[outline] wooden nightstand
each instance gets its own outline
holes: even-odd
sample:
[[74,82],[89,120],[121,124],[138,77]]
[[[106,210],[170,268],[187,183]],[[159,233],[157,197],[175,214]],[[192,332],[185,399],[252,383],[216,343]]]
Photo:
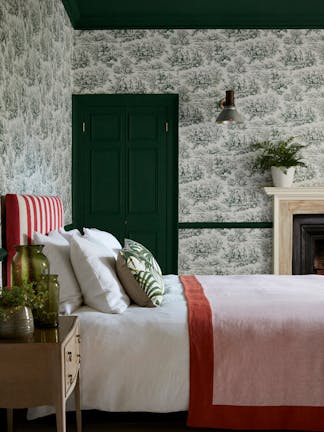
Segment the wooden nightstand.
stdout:
[[12,432],[12,418],[13,408],[24,408],[43,405],[51,405],[55,407],[56,413],[57,432],[66,432],[66,424],[65,405],[68,398],[74,389],[77,423],[77,431],[81,432],[80,389],[79,379],[80,357],[80,337],[78,316],[65,316],[59,318],[59,325],[57,329],[35,329],[33,337],[29,340],[8,340],[0,339],[0,408],[7,408],[8,432]]

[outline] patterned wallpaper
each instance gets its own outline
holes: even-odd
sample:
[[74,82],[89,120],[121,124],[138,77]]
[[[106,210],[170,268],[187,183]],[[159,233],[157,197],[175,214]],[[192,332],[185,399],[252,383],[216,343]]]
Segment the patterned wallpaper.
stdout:
[[71,69],[73,42],[73,30],[61,1],[55,0],[6,0],[0,2],[0,194],[13,193],[59,194],[64,202],[66,223],[71,223],[71,102],[72,84]]
[[[249,148],[251,143],[261,140],[282,137],[297,136],[299,142],[307,145],[304,156],[309,168],[298,168],[295,183],[299,186],[324,186],[324,125],[323,121],[324,99],[324,30],[117,30],[111,31],[80,31],[75,34],[73,64],[73,93],[178,93],[180,98],[179,117],[179,222],[272,221],[272,202],[264,193],[261,187],[271,184],[270,175],[252,172],[253,155]],[[242,273],[269,272],[271,268],[271,237],[269,229],[236,230],[181,230],[179,236],[179,273]],[[217,103],[231,87],[236,91],[236,106],[245,118],[245,124],[228,126],[214,124],[218,111]]]
[[179,235],[179,273],[184,274],[188,273],[201,274],[250,274],[271,273],[272,267],[272,246],[271,242],[272,234],[272,229],[192,229],[181,229]]
[[[180,222],[271,221],[271,203],[262,190],[262,186],[270,184],[270,174],[262,175],[251,170],[253,155],[249,149],[250,143],[267,138],[298,136],[298,140],[307,145],[304,156],[309,168],[297,170],[296,184],[301,186],[323,185],[324,147],[324,30],[161,30],[73,31],[60,0],[7,0],[0,5],[0,193],[18,192],[61,195],[64,201],[66,223],[71,222],[71,93],[176,93],[180,96],[179,119],[179,218]],[[271,265],[271,230],[267,229],[179,230],[179,273],[240,273],[269,272]],[[246,120],[244,124],[230,126],[216,125],[217,102],[230,87],[236,91],[236,105]]]

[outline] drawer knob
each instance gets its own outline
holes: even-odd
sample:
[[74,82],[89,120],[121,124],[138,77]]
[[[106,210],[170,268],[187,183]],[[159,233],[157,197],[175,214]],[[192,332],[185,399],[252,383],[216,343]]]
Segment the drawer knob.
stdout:
[[70,351],[69,350],[67,354],[68,356],[68,361],[72,362],[72,352]]

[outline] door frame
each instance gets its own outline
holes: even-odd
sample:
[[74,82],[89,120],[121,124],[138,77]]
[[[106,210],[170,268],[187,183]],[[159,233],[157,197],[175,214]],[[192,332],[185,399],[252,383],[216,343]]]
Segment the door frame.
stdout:
[[166,208],[166,213],[168,234],[168,243],[167,266],[171,273],[178,274],[178,199],[179,195],[178,148],[178,115],[179,99],[178,94],[87,94],[77,95],[73,94],[72,97],[72,214],[73,226],[82,229],[78,215],[77,197],[79,182],[79,175],[78,158],[83,138],[83,123],[85,120],[82,107],[91,105],[99,105],[97,101],[104,96],[116,100],[116,105],[127,106],[129,99],[140,104],[144,98],[147,103],[156,103],[158,100],[163,103],[167,110],[168,124],[168,132],[166,136],[166,141],[167,149],[166,156],[167,160],[166,165],[168,175],[167,180],[168,201],[172,204]]

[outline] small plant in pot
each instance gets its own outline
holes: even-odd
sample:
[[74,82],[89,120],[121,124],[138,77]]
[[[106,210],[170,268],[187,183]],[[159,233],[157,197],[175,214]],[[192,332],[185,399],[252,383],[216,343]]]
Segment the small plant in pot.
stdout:
[[5,287],[0,289],[0,338],[20,338],[32,336],[34,329],[34,322],[31,308],[38,304],[41,300],[37,298],[37,296],[34,291],[32,284],[27,284],[20,287],[15,286],[11,287]]
[[252,144],[251,149],[257,152],[257,155],[254,164],[254,168],[264,172],[268,170],[271,170],[274,187],[291,187],[293,181],[295,169],[296,166],[306,167],[306,164],[301,160],[300,151],[306,146],[293,142],[296,137],[291,137],[285,140],[280,140],[276,142],[266,141]]

